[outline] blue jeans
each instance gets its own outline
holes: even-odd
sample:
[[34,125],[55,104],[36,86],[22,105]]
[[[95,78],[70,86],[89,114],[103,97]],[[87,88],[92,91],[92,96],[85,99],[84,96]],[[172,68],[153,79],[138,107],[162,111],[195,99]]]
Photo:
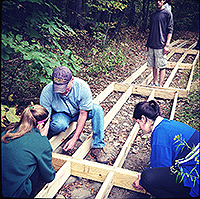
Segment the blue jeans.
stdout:
[[[93,136],[92,147],[95,148],[101,148],[105,146],[105,144],[103,140],[104,138],[104,114],[103,110],[101,106],[93,103],[93,109],[88,112],[87,120],[92,119],[91,124],[92,124]],[[54,113],[52,116],[52,120],[51,120],[49,133],[48,133],[50,137],[61,132],[66,130],[69,126],[70,123],[78,120],[79,115],[74,116],[76,117],[71,117],[65,113],[61,112],[57,113]]]

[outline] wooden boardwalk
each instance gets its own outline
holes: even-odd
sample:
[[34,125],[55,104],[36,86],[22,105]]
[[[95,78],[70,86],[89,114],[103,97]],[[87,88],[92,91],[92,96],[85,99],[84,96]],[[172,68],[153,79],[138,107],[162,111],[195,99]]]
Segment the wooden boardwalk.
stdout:
[[[111,190],[113,185],[123,188],[143,193],[147,192],[144,190],[135,190],[131,184],[137,179],[139,173],[137,172],[121,168],[127,156],[132,143],[133,143],[139,129],[139,125],[136,122],[133,128],[121,150],[113,166],[92,162],[84,159],[92,147],[92,134],[88,137],[72,156],[63,155],[54,152],[56,148],[64,142],[69,135],[73,133],[76,127],[76,122],[72,122],[66,132],[62,132],[58,135],[51,138],[50,142],[53,149],[53,166],[57,172],[55,178],[52,182],[46,184],[40,192],[34,198],[53,198],[58,191],[69,177],[71,175],[90,179],[96,181],[103,182],[101,187],[96,196],[96,199],[107,198]],[[141,84],[134,84],[134,82],[147,68],[147,64],[142,65],[139,69],[123,82],[119,83],[115,82],[112,83],[94,99],[94,103],[98,104],[102,102],[108,95],[114,91],[119,91],[124,93],[121,97],[106,115],[104,119],[105,121],[104,130],[106,128],[126,101],[132,94],[136,94],[144,96],[148,96],[148,100],[151,100],[155,98],[172,99],[173,103],[170,115],[170,120],[173,120],[176,108],[178,98],[187,98],[191,85],[195,66],[199,57],[199,51],[192,49],[196,46],[196,42],[187,48],[183,48],[189,41],[178,40],[170,44],[170,51],[167,55],[168,60],[176,53],[181,54],[181,56],[177,62],[168,62],[166,68],[172,70],[163,87],[158,87],[150,86],[153,76],[152,72]],[[185,89],[175,88],[169,87],[176,74],[179,69],[186,70],[190,70],[187,85]],[[194,59],[192,64],[183,62],[187,55],[193,55]]]

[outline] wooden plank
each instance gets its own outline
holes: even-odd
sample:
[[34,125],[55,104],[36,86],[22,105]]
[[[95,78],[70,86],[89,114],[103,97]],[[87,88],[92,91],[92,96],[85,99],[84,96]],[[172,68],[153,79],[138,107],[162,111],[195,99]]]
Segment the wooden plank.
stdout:
[[128,78],[122,83],[126,83],[131,84],[137,77],[141,75],[141,73],[145,71],[147,68],[147,63],[146,63],[141,67]]
[[54,150],[69,136],[72,132],[73,134],[73,132],[76,128],[76,126],[77,122],[72,122],[69,126],[69,128],[64,132],[62,132],[56,136],[55,136],[50,139],[50,143],[52,147],[53,151]]
[[97,194],[95,198],[96,199],[102,199],[107,198],[113,186],[114,178],[114,174],[116,174],[112,171],[113,172],[109,172],[105,180],[104,181],[104,182]]
[[[192,68],[192,64],[186,63],[180,63],[179,65],[179,69],[180,69],[184,70],[185,68],[185,70],[190,69]],[[166,68],[168,69],[172,69],[171,68],[173,69],[176,65],[176,62],[167,62]]]
[[[70,162],[66,162],[58,171],[56,174],[55,179],[51,182],[46,184],[43,188],[35,197],[36,198],[53,198],[57,192],[62,186],[64,183],[68,178],[71,174],[71,164]],[[64,161],[63,159],[62,162]]]
[[193,75],[195,67],[196,64],[198,59],[199,59],[199,51],[195,58],[192,65],[192,69],[190,75],[186,89],[188,92],[189,92],[191,85],[193,77]]
[[138,123],[135,123],[135,124],[127,139],[120,152],[120,153],[117,158],[114,164],[115,167],[122,167],[123,164],[130,149],[131,145],[133,142],[138,132],[139,128],[139,127]]
[[[138,192],[145,193],[147,192],[144,190],[135,190],[132,185],[132,182],[136,180],[138,177],[139,172],[131,171],[126,169],[120,168],[116,168],[112,166],[103,164],[97,162],[93,162],[86,160],[78,160],[68,156],[60,154],[53,153],[53,161],[55,162],[64,161],[71,164],[71,175],[77,176],[89,179],[100,182],[104,182],[109,172],[114,172],[114,176],[113,185],[131,190]],[[63,167],[59,168],[61,169],[64,167],[61,165]]]
[[178,92],[176,92],[175,95],[173,104],[170,116],[170,120],[173,120],[175,113],[176,106],[178,98]]
[[[164,88],[169,87],[169,86],[177,71],[180,63],[184,60],[188,53],[187,54],[188,51],[189,50],[185,51],[185,52],[181,57],[172,71],[170,75],[167,80],[163,86]],[[191,45],[188,49],[190,49],[194,47],[195,47],[197,42],[195,42],[195,43]]]
[[83,159],[87,154],[91,148],[92,146],[92,134],[93,136],[92,132],[82,144],[76,151],[72,156],[74,158],[79,159]]
[[153,89],[149,96],[147,101],[153,100],[155,96],[155,89]]
[[[185,41],[183,42],[178,45],[176,46],[178,47],[176,47],[171,50],[172,51],[167,54],[167,59],[169,59],[174,53],[175,55],[176,48],[183,47],[185,44],[186,46],[187,41]],[[170,49],[170,48],[169,47],[169,49]]]
[[[155,97],[159,98],[172,99],[174,98],[174,93],[178,91],[179,97],[183,98],[187,97],[188,93],[188,91],[184,89],[170,88],[157,87],[146,85],[140,85],[132,84],[132,89],[133,87],[132,93],[134,94],[138,94],[144,96],[149,96],[153,89],[155,89]],[[114,88],[115,92],[116,91],[124,92],[129,86],[129,85],[121,83],[115,83]]]
[[173,47],[169,47],[170,50],[174,50],[175,53],[179,53],[182,54],[186,52],[188,50],[188,54],[195,55],[198,53],[198,50],[192,50],[191,48],[189,51],[188,48],[183,48]]
[[94,103],[99,104],[101,102],[113,91],[114,87],[114,82],[112,83],[105,89],[103,89],[105,90],[101,92],[93,101]]
[[[130,149],[131,145],[135,138],[138,132],[139,128],[139,124],[137,123],[136,122],[128,138],[123,146],[122,151],[121,149],[120,153],[117,158],[113,166],[114,168],[118,168],[122,167],[123,164],[127,156]],[[98,199],[107,198],[112,188],[114,181],[114,172],[110,172],[107,176],[97,195],[95,198],[96,199]],[[155,90],[152,90],[151,94],[150,95],[148,100],[150,100],[154,99],[154,96]],[[144,189],[143,191],[145,191]]]
[[148,76],[142,83],[141,85],[147,85],[152,81],[153,77],[153,72],[151,72]]
[[132,85],[129,85],[129,86],[126,91],[117,102],[113,107],[107,114],[104,120],[104,129],[105,129],[114,117],[118,111],[119,111],[122,106],[126,101],[132,93]]
[[177,42],[178,44],[180,40],[178,40],[180,39],[176,40],[171,43],[170,42],[170,47],[171,47],[177,44]]

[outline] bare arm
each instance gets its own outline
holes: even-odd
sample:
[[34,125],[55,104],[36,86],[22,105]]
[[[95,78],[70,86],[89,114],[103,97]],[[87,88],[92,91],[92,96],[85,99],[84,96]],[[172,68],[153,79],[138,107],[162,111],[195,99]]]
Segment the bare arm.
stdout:
[[79,118],[78,119],[75,133],[73,137],[64,145],[63,150],[67,151],[73,149],[85,125],[85,123],[87,118],[88,112],[84,110],[80,110]]
[[171,44],[170,43],[172,37],[172,33],[169,33],[167,37],[166,45],[163,50],[164,54],[165,54],[169,52],[169,47],[167,47]]

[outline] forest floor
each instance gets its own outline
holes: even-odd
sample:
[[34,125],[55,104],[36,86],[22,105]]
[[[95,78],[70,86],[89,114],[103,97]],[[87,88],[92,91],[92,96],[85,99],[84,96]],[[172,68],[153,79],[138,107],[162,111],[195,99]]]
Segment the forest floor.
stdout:
[[[86,81],[90,86],[93,95],[93,99],[98,96],[101,92],[113,82],[122,82],[124,81],[139,68],[146,63],[146,58],[147,54],[144,50],[144,47],[148,34],[140,33],[137,29],[131,28],[129,29],[123,29],[116,40],[110,43],[110,47],[115,53],[120,52],[124,62],[125,63],[123,67],[118,63],[104,71],[94,71],[95,67],[90,67],[91,65],[95,66],[97,58],[93,49],[96,48],[96,44],[88,37],[79,41],[70,41],[71,46],[75,46],[74,51],[78,55],[84,58],[84,62],[76,76]],[[123,146],[134,125],[134,121],[132,119],[134,107],[139,101],[147,100],[147,97],[132,94],[105,130],[105,136],[104,140],[106,144],[106,152],[112,158],[108,165],[113,165],[115,160]],[[179,99],[178,101],[174,119],[188,124],[195,128],[199,128],[199,107],[197,101],[199,98],[199,92],[198,88],[199,82],[199,66],[196,65],[192,86],[188,98]],[[139,172],[143,171],[150,163],[150,154],[151,150],[150,145],[150,134],[144,134],[144,132],[140,130],[137,135],[134,142],[122,167],[123,168]],[[79,177],[71,176],[64,184],[55,197],[58,198],[89,198],[93,199],[96,195],[101,187],[102,183]],[[151,196],[136,192],[113,186],[113,187],[108,197],[109,199],[118,198],[148,198]],[[177,74],[173,80],[171,87],[181,88],[185,88],[188,80],[189,70],[178,70]],[[113,92],[100,104],[103,108],[105,116],[108,112],[124,93],[118,92]],[[188,40],[191,44],[198,40],[198,33],[195,33],[187,31],[181,32],[174,32],[172,41],[179,39]],[[173,100],[169,100],[157,98],[156,99],[161,108],[161,115],[166,118],[169,118]],[[82,134],[76,144],[75,149],[72,153],[67,155],[72,155],[87,137],[91,134],[92,130],[90,122],[87,122]],[[147,69],[134,83],[140,83],[150,74],[151,70]],[[65,142],[63,142],[56,150],[55,152],[64,154],[62,147]],[[39,89],[35,99],[33,103],[39,103],[39,96],[42,89]],[[177,54],[169,60],[177,62],[180,57]],[[88,154],[85,159],[92,161],[96,161]],[[167,70],[165,80],[169,77],[171,70]],[[187,57],[187,62],[193,58]]]

